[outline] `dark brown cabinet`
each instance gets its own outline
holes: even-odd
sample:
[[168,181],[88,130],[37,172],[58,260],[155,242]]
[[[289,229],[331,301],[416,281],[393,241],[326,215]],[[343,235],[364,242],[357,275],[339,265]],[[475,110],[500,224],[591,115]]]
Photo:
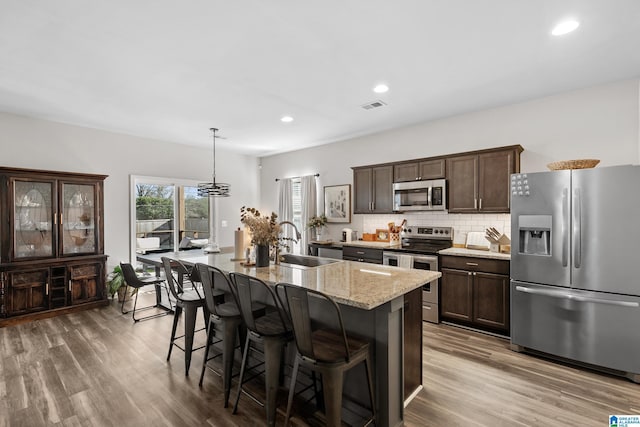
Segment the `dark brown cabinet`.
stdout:
[[7,168],[0,168],[0,325],[52,315],[72,307],[93,306],[106,303],[105,282],[105,261],[103,235],[103,182],[106,176],[99,175]]
[[520,172],[520,154],[523,148],[519,146],[510,146],[470,154],[448,157],[446,168],[448,184],[448,211],[452,213],[463,213],[484,212],[489,213],[510,212],[510,174]]
[[505,334],[509,333],[509,262],[504,260],[451,256],[442,256],[442,275],[440,293],[441,297],[440,306],[442,319]]
[[394,175],[393,182],[401,182],[434,179],[445,178],[445,159],[434,159],[432,160],[428,160],[413,162],[402,163],[394,165]]
[[393,173],[393,166],[391,165],[371,167],[354,168],[354,213],[358,214],[367,213],[391,213],[393,209],[393,197],[392,193]]

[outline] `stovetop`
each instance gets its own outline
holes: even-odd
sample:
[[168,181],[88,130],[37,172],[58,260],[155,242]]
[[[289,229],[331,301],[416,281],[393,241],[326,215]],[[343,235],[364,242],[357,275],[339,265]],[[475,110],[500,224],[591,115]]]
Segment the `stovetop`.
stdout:
[[401,247],[393,250],[401,252],[408,252],[420,254],[437,254],[438,251],[452,247],[453,243],[453,227],[415,226],[407,225],[401,233]]

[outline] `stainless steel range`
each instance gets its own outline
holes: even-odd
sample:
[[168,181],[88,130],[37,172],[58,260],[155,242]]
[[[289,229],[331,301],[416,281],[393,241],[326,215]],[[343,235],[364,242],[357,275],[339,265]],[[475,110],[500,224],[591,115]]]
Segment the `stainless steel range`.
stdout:
[[[451,247],[453,240],[453,228],[449,227],[415,226],[407,225],[401,233],[401,247],[390,249],[385,249],[383,253],[383,264],[408,268],[438,271],[438,251]],[[439,279],[423,285],[423,320],[439,324],[439,309],[438,305]]]

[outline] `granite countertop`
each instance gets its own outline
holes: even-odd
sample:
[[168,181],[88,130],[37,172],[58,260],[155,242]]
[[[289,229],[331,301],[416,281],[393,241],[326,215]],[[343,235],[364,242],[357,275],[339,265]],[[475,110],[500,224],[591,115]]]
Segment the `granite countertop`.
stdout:
[[441,250],[437,253],[441,255],[463,256],[492,259],[505,260],[510,261],[510,253],[503,253],[491,252],[487,250],[482,250],[462,248],[453,247],[447,249]]
[[[415,269],[405,269],[396,267],[340,260],[333,263],[315,267],[306,267],[294,265],[276,265],[272,264],[268,267],[245,267],[240,261],[232,261],[233,253],[204,254],[201,250],[186,252],[138,255],[138,260],[154,264],[159,263],[162,256],[178,259],[189,264],[204,263],[217,267],[226,272],[238,272],[253,276],[272,284],[284,282],[301,286],[320,291],[330,296],[338,303],[367,310],[373,309],[440,277],[440,272]],[[383,243],[381,242],[363,242],[367,243]]]

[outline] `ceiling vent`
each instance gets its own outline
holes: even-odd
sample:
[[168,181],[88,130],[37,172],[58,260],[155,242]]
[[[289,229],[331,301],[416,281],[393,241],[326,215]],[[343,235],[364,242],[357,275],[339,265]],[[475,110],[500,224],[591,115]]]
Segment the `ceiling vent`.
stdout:
[[378,100],[371,102],[360,106],[365,110],[369,110],[385,106],[387,105],[386,103],[380,100]]

